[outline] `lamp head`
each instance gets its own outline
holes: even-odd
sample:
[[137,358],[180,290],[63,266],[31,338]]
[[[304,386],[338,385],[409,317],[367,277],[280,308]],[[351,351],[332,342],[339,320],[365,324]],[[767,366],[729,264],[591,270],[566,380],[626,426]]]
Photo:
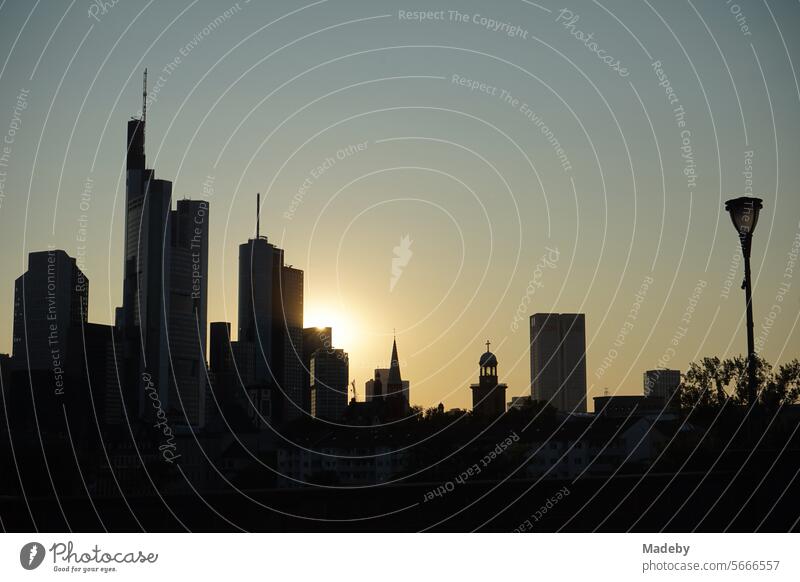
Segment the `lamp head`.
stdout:
[[740,197],[726,201],[725,206],[731,217],[732,222],[740,237],[747,236],[752,236],[758,220],[760,210],[762,207],[762,199],[749,197]]

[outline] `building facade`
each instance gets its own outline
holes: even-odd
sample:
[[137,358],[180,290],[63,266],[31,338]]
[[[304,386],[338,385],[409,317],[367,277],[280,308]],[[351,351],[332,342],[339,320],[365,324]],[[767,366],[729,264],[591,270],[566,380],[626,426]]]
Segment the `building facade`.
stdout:
[[311,415],[316,418],[334,421],[338,421],[343,418],[348,402],[349,362],[347,353],[340,349],[319,349],[312,355],[310,364],[311,386]]
[[169,307],[167,332],[169,344],[170,386],[169,402],[174,411],[176,422],[196,427],[204,426],[207,383],[207,372],[206,368],[208,244],[209,202],[183,199],[177,202],[176,210],[171,211],[171,242],[169,284]]
[[587,412],[586,375],[585,326],[585,314],[570,314],[538,313],[530,316],[530,347],[531,395],[533,399],[547,402],[561,412]]
[[30,253],[28,259],[28,270],[14,281],[14,296],[12,356],[15,366],[31,370],[51,370],[55,367],[65,368],[67,362],[70,340],[80,341],[80,325],[87,322],[89,289],[89,281],[78,267],[75,260],[64,251],[53,249]]
[[301,374],[302,406],[305,413],[310,414],[311,408],[311,401],[310,390],[311,382],[310,371],[311,357],[314,352],[319,349],[328,349],[332,348],[332,327],[309,327],[302,330],[302,359]]
[[255,354],[254,383],[273,390],[279,401],[272,411],[283,420],[291,420],[300,416],[303,410],[303,271],[284,264],[284,251],[268,242],[267,238],[257,234],[256,238],[251,239],[239,246],[239,270],[238,343],[253,345]]
[[171,389],[168,346],[169,280],[171,241],[170,223],[172,182],[156,179],[154,170],[146,168],[145,143],[146,119],[142,117],[128,121],[127,134],[126,185],[123,280],[123,305],[116,323],[122,332],[126,408],[137,412],[144,420],[152,420],[153,407],[149,405],[143,385],[152,386],[162,403],[168,403]]
[[670,400],[677,390],[681,382],[681,374],[680,370],[666,369],[657,369],[644,372],[643,377],[643,394],[648,397],[660,398],[664,400]]

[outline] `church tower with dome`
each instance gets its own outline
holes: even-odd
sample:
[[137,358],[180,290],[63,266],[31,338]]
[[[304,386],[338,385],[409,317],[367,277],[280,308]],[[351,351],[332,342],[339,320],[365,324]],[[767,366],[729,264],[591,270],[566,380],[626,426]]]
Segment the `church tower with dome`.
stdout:
[[472,392],[473,406],[473,414],[482,417],[496,417],[502,415],[505,411],[505,403],[507,384],[499,383],[497,371],[498,363],[496,356],[489,351],[490,341],[486,341],[487,351],[481,355],[479,362],[479,382],[470,386]]

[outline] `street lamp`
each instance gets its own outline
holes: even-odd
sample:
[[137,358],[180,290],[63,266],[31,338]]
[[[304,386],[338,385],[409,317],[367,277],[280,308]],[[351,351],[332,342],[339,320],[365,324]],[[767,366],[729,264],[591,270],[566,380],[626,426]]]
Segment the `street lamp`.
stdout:
[[745,275],[742,286],[745,290],[747,329],[748,355],[748,404],[753,407],[757,401],[756,372],[756,357],[754,343],[753,329],[754,325],[752,307],[750,256],[752,238],[762,206],[762,200],[758,198],[740,197],[726,201],[725,208],[730,214],[734,226],[739,236],[744,259]]

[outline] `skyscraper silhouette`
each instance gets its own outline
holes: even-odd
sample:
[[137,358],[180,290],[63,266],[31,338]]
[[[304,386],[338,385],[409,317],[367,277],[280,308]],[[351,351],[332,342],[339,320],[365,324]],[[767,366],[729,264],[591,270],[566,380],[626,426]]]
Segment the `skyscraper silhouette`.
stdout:
[[112,326],[87,323],[89,282],[72,257],[61,249],[29,253],[29,269],[15,281],[13,351],[14,385],[19,388],[12,395],[17,427],[24,425],[35,426],[44,431],[64,430],[64,415],[69,414],[70,433],[77,438],[97,419],[99,424],[107,425],[120,408],[112,397],[119,394],[113,362],[113,345],[115,334]]
[[230,372],[233,368],[232,361],[231,338],[231,326],[230,322],[211,322],[210,327],[209,356],[210,369],[217,378]]
[[538,313],[530,316],[530,340],[531,394],[533,399],[547,402],[558,410],[565,412],[586,412],[585,314],[568,314]]
[[15,280],[12,355],[15,366],[31,370],[52,370],[56,361],[64,368],[67,362],[70,341],[80,341],[80,324],[87,322],[89,289],[89,281],[78,267],[75,260],[62,250],[49,250],[29,253],[28,270]]
[[303,411],[304,395],[303,383],[304,379],[303,368],[303,289],[304,275],[303,271],[287,265],[282,267],[280,271],[281,307],[281,319],[283,326],[279,334],[282,350],[282,385],[283,419],[288,421],[300,417]]
[[194,426],[202,426],[205,420],[206,374],[205,364],[206,334],[209,206],[207,202],[184,199],[177,202],[177,208],[170,213],[171,240],[169,282],[169,314],[168,323],[170,375],[170,405],[179,411],[178,421]]
[[302,336],[302,365],[301,372],[302,376],[301,383],[303,410],[310,414],[311,408],[311,394],[310,390],[311,382],[310,371],[311,357],[316,350],[321,349],[328,349],[332,347],[332,327],[310,327],[303,329]]
[[171,264],[170,249],[169,215],[171,208],[172,183],[168,181],[155,179],[154,170],[146,168],[145,145],[146,116],[143,110],[142,118],[128,121],[126,184],[125,246],[122,321],[116,323],[123,329],[127,402],[129,415],[135,411],[139,414],[152,413],[151,407],[146,406],[144,390],[139,389],[143,375],[149,375],[162,402],[168,402],[170,386],[168,360],[167,317],[170,295],[167,291],[167,270]]
[[320,348],[313,353],[311,359],[311,415],[317,418],[336,421],[341,420],[347,407],[348,399],[349,364],[347,353],[340,349],[332,349]]
[[118,310],[116,326],[122,331],[125,378],[125,405],[128,412],[150,419],[155,412],[142,388],[145,377],[153,387],[161,404],[177,423],[199,426],[203,423],[205,394],[205,374],[208,231],[209,211],[208,202],[181,200],[176,210],[171,210],[172,182],[154,178],[154,170],[146,168],[145,143],[146,115],[146,73],[145,69],[142,116],[129,120],[127,130],[125,247],[122,309]]
[[256,237],[239,246],[239,272],[238,343],[243,345],[237,349],[243,354],[250,351],[248,346],[253,346],[255,354],[254,371],[254,382],[263,388],[267,387],[275,393],[273,411],[284,420],[290,420],[301,415],[303,404],[303,376],[302,369],[303,347],[303,271],[284,264],[284,251],[268,242],[267,236],[260,236],[260,219],[257,219]]

